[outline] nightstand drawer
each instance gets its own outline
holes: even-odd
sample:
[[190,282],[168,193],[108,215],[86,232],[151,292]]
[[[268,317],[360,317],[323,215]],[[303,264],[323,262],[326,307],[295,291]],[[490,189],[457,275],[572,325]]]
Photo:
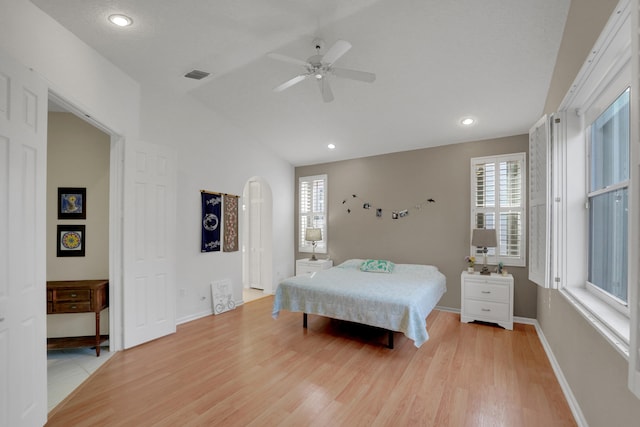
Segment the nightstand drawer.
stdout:
[[509,304],[505,303],[500,303],[488,301],[468,300],[466,302],[466,314],[477,319],[492,322],[504,322],[509,321],[510,315]]
[[465,294],[467,298],[474,299],[494,301],[495,302],[508,303],[510,298],[509,291],[509,286],[505,285],[485,283],[481,283],[472,281],[467,281],[465,284]]
[[312,273],[331,268],[333,265],[333,260],[319,259],[315,261],[311,261],[307,259],[296,260],[296,275],[300,275]]

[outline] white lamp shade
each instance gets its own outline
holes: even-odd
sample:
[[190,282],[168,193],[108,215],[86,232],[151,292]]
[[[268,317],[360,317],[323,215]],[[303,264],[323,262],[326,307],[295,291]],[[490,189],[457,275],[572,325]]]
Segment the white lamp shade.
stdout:
[[305,240],[310,241],[316,242],[322,240],[322,229],[320,228],[306,228],[305,236]]
[[497,240],[496,233],[495,229],[474,229],[472,236],[472,246],[481,247],[497,247]]

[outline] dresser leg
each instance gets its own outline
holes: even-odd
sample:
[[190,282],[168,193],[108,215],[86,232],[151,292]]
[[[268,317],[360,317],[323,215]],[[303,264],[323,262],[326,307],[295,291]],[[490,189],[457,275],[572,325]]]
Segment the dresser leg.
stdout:
[[100,314],[98,311],[96,314],[96,326],[95,324],[96,332],[96,357],[100,357]]

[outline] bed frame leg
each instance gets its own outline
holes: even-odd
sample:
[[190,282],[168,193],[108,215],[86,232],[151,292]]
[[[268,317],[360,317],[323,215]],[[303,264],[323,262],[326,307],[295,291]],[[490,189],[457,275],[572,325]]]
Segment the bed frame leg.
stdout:
[[303,313],[303,328],[307,328],[307,313]]
[[394,344],[393,331],[389,330],[388,333],[388,348],[390,349],[394,349]]

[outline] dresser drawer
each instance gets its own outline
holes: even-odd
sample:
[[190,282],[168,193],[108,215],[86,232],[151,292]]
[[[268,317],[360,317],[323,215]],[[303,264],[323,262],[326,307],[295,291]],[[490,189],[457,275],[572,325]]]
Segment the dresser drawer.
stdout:
[[51,313],[82,313],[91,311],[91,301],[83,301],[81,302],[54,302],[52,305],[52,309]]
[[87,289],[66,289],[62,290],[56,290],[54,294],[54,298],[55,302],[62,301],[89,301],[91,298],[91,291]]
[[465,298],[494,301],[495,302],[508,303],[510,298],[508,285],[495,284],[471,281],[467,281],[465,284]]
[[510,306],[506,303],[500,303],[488,301],[470,300],[466,300],[466,315],[473,317],[477,319],[492,322],[505,322],[510,320]]

